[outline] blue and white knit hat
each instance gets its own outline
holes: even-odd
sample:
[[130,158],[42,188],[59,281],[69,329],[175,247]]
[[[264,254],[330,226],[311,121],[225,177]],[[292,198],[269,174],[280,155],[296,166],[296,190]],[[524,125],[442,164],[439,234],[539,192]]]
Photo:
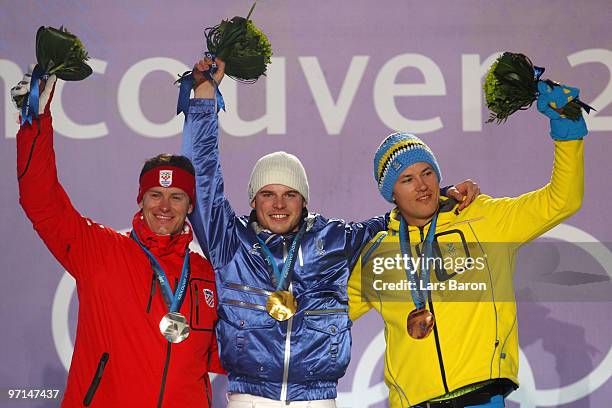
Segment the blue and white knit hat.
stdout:
[[378,188],[384,198],[391,203],[393,202],[392,196],[394,184],[402,172],[408,167],[419,162],[424,162],[430,164],[435,172],[440,183],[441,179],[441,172],[434,154],[426,144],[416,136],[406,133],[393,133],[384,140],[376,151],[374,159],[374,177],[378,184]]

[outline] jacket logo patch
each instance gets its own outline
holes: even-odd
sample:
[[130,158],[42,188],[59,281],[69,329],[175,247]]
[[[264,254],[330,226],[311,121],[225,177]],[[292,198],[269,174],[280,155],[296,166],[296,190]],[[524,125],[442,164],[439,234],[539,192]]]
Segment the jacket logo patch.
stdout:
[[258,255],[260,254],[260,250],[261,246],[258,242],[256,244],[255,242],[249,252],[254,255]]
[[317,239],[315,242],[316,249],[319,256],[324,256],[326,252],[324,248],[324,241],[321,239]]
[[170,187],[172,184],[172,177],[173,171],[171,170],[160,170],[159,173],[159,182],[160,186],[165,187]]
[[214,292],[212,290],[208,289],[203,289],[204,296],[206,304],[213,309],[215,306]]

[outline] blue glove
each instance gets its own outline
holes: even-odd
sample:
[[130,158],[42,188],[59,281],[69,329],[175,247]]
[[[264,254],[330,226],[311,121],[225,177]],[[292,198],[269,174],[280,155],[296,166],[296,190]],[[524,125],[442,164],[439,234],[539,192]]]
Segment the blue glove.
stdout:
[[588,133],[585,121],[582,116],[576,121],[571,120],[560,114],[552,108],[561,109],[569,102],[579,97],[579,89],[563,85],[552,87],[543,81],[538,81],[538,85],[539,95],[537,101],[537,109],[546,116],[550,118],[551,131],[550,134],[554,140],[578,140],[583,138]]

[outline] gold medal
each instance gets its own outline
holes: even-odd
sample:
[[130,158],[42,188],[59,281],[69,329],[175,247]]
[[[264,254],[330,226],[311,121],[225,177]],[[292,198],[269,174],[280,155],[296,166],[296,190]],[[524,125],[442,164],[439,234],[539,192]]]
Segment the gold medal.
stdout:
[[427,337],[431,332],[435,324],[435,319],[433,314],[428,310],[423,308],[421,309],[415,309],[408,314],[407,323],[407,329],[408,333],[412,338],[417,339],[423,339]]
[[289,319],[297,312],[297,302],[291,292],[287,291],[274,291],[268,298],[266,305],[266,309],[271,317],[272,317],[278,321],[284,321]]

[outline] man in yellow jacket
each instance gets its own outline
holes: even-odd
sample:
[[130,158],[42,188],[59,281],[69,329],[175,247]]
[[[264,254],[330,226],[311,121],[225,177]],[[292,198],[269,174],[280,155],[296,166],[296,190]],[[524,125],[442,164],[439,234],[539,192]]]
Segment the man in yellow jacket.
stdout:
[[518,341],[515,300],[512,279],[516,252],[521,245],[537,237],[580,209],[583,193],[583,137],[588,133],[583,118],[575,121],[564,118],[561,109],[567,101],[578,97],[578,89],[563,86],[553,87],[541,82],[538,109],[550,118],[555,151],[553,170],[550,182],[542,188],[514,198],[492,198],[482,194],[462,212],[456,211],[457,202],[439,196],[440,168],[430,148],[413,134],[395,133],[386,138],[377,151],[374,160],[374,173],[380,192],[386,200],[395,204],[388,231],[379,233],[364,250],[349,282],[349,315],[354,320],[373,308],[384,318],[386,343],[385,364],[385,381],[390,390],[390,407],[444,408],[477,407],[497,408],[504,406],[504,398],[518,386]]

